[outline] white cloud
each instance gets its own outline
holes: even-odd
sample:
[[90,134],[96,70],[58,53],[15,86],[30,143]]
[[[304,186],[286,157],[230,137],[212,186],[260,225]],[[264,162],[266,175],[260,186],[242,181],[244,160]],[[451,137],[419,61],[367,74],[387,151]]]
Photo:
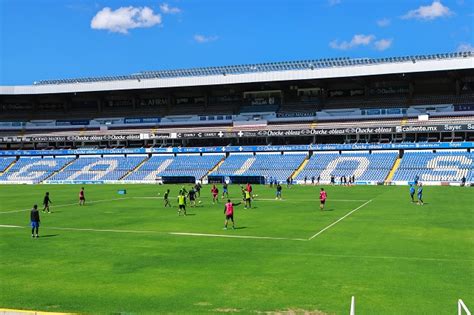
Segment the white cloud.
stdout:
[[195,34],[197,35],[194,35],[194,40],[198,43],[206,43],[210,42],[215,41],[218,39],[218,36],[212,35],[214,36],[207,36],[199,34]]
[[387,18],[383,18],[379,20],[376,21],[378,22],[376,22],[379,27],[386,27],[390,25],[391,21],[391,20]]
[[440,0],[435,0],[431,5],[425,6],[421,6],[417,9],[411,10],[401,18],[404,19],[412,19],[429,20],[433,20],[437,18],[449,16],[453,14],[453,13],[448,7],[443,5]]
[[177,7],[172,7],[168,5],[170,4],[164,3],[159,6],[162,13],[165,14],[176,14],[181,13],[181,9]]
[[91,29],[107,30],[111,32],[116,32],[124,34],[127,34],[129,29],[140,28],[148,28],[162,23],[161,15],[153,13],[153,10],[148,7],[136,7],[131,6],[127,7],[121,7],[115,10],[108,7],[104,8],[98,12],[96,14],[91,21]]
[[343,50],[347,50],[361,45],[366,46],[370,44],[375,38],[375,36],[373,35],[355,34],[357,35],[354,35],[350,42],[346,41],[339,42],[338,40],[331,41],[329,44],[330,47],[334,49]]
[[374,46],[376,50],[383,51],[391,47],[393,40],[394,39],[382,39],[374,42]]
[[463,52],[474,51],[474,46],[472,44],[468,43],[462,43],[458,45],[457,50],[459,52]]
[[341,0],[328,0],[328,4],[331,6],[333,6],[337,5],[341,3]]

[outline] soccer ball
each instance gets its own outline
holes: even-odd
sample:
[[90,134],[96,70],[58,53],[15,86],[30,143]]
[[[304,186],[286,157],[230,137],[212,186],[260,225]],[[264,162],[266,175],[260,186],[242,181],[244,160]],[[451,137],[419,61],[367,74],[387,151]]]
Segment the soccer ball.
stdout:
[[258,196],[259,195],[255,194],[254,193],[253,198],[258,197]]
[[200,200],[197,202],[200,204],[203,202]]
[[158,193],[158,197],[160,195],[159,191]]

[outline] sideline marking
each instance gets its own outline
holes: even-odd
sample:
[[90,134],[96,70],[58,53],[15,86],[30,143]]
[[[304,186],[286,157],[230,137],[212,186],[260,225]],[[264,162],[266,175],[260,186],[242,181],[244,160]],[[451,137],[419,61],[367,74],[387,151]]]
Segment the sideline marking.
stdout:
[[[130,199],[130,197],[121,197],[123,198],[104,199],[100,200],[96,200],[87,202],[87,204],[96,203],[106,202],[111,201],[121,200]],[[52,209],[70,206],[74,205],[78,205],[78,202],[74,202],[76,203],[63,204],[59,205],[52,205],[51,207]],[[0,212],[0,214],[4,214],[22,212],[31,210],[31,208],[27,208],[29,209],[14,210],[10,211],[6,211]],[[38,206],[39,211],[40,210],[40,206]]]
[[324,228],[309,238],[308,240],[312,240],[313,239],[324,232],[325,231],[333,226],[356,211],[360,209],[365,206],[371,202],[372,202],[372,199],[365,202],[365,203],[352,210],[348,213],[334,222]]

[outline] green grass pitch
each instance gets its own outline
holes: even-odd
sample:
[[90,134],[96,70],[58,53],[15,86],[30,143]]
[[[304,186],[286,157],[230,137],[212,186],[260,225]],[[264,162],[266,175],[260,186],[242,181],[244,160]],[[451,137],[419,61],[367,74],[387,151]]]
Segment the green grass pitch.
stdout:
[[[348,314],[351,296],[356,296],[357,314],[455,314],[459,297],[473,310],[474,306],[474,196],[472,189],[456,187],[424,187],[425,206],[410,204],[407,187],[384,186],[326,187],[328,194],[327,211],[319,212],[318,187],[301,186],[283,189],[283,201],[274,201],[274,189],[256,185],[253,193],[258,194],[253,209],[245,210],[241,204],[235,211],[237,230],[223,230],[223,203],[212,205],[209,186],[204,186],[199,208],[188,208],[188,217],[178,217],[175,196],[180,186],[137,185],[86,185],[87,204],[83,207],[76,205],[80,185],[5,186],[0,189],[0,307],[60,312],[141,314],[148,313],[210,314],[228,312],[251,314],[263,312],[295,311],[334,314]],[[41,214],[40,239],[31,239],[29,225],[29,209],[35,202],[40,206],[45,191],[51,194],[53,214]],[[171,189],[173,208],[164,208],[162,199],[157,198],[167,187]],[[238,201],[241,197],[237,186],[230,186],[231,200]],[[350,215],[318,234],[322,230],[352,211]],[[116,194],[120,188],[127,188],[127,194],[123,196]]]

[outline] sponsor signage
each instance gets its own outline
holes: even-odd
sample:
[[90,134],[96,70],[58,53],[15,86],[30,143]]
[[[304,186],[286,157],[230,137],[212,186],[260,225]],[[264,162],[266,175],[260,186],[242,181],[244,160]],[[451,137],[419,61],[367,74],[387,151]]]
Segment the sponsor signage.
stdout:
[[253,137],[290,137],[328,135],[371,134],[415,133],[457,132],[463,132],[474,131],[474,122],[467,124],[420,125],[422,126],[406,125],[407,126],[367,127],[333,128],[273,130],[265,130],[227,131],[198,132],[166,133],[151,133],[144,137],[144,134],[130,134],[86,135],[54,136],[12,136],[0,137],[0,141],[7,142],[87,142],[106,141],[129,140],[158,139],[176,139],[207,138],[230,138]]
[[470,149],[474,148],[474,142],[434,142],[432,143],[411,143],[377,144],[326,144],[304,145],[261,146],[234,146],[212,147],[192,147],[152,148],[120,149],[77,150],[24,150],[0,151],[0,156],[42,156],[75,155],[81,155],[132,154],[155,154],[174,153],[178,154],[183,153],[219,153],[223,154],[228,152],[232,153],[239,152],[271,152],[294,151],[339,151],[362,150],[375,150],[426,149],[434,150],[439,149]]

